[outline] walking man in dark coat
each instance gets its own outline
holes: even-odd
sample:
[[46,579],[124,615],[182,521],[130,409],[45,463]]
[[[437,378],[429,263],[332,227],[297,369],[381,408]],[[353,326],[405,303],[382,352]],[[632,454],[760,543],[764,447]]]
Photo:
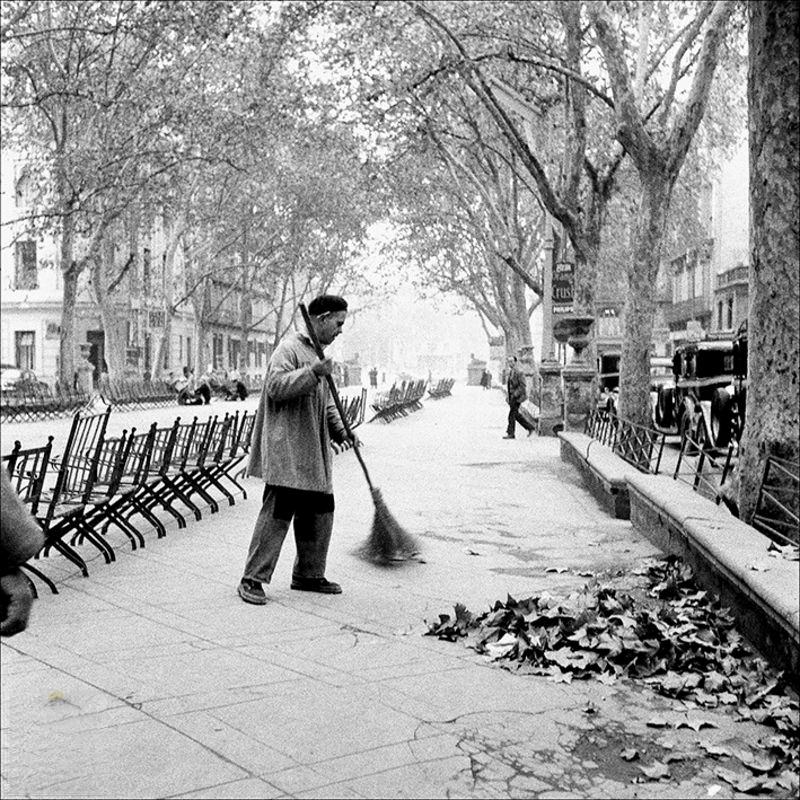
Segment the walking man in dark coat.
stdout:
[[515,423],[519,422],[521,426],[527,430],[529,437],[534,430],[519,413],[520,406],[527,398],[527,388],[524,375],[518,369],[516,356],[509,356],[507,360],[508,369],[507,388],[507,401],[509,405],[507,432],[503,439],[515,439]]

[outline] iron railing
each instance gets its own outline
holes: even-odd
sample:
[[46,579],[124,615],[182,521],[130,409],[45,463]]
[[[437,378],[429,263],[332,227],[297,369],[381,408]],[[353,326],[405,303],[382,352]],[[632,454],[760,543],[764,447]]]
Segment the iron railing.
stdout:
[[585,431],[590,436],[609,448],[625,461],[644,473],[659,474],[665,441],[665,434],[654,429],[622,418],[606,410],[595,409],[591,412],[587,420]]
[[755,513],[751,524],[766,535],[784,544],[790,543],[796,545],[800,544],[800,520],[798,516],[798,498],[800,494],[800,464],[769,455],[766,462],[758,496]]

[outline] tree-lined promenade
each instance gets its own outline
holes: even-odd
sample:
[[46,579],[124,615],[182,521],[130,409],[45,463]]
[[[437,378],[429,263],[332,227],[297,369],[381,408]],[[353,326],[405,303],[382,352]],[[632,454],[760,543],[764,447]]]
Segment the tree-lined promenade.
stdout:
[[293,324],[297,302],[322,291],[380,295],[383,275],[365,273],[359,258],[373,223],[388,224],[393,233],[382,254],[386,272],[420,283],[421,290],[455,292],[479,314],[489,337],[502,334],[509,354],[531,343],[531,315],[544,296],[542,267],[544,242],[555,240],[559,258],[575,263],[575,313],[593,315],[599,289],[626,298],[619,406],[622,417],[649,424],[649,364],[659,270],[668,251],[693,240],[700,215],[699,189],[720,154],[735,144],[736,120],[749,120],[751,159],[749,410],[742,446],[740,506],[747,518],[767,455],[798,459],[798,315],[798,112],[797,7],[779,2],[460,2],[137,2],[21,1],[2,4],[3,142],[23,166],[25,211],[20,220],[2,220],[16,235],[54,237],[63,285],[60,355],[61,380],[71,382],[76,361],[76,299],[81,283],[89,287],[103,323],[110,376],[125,368],[124,300],[141,268],[141,238],[156,223],[164,231],[166,246],[158,264],[165,323],[153,362],[160,365],[176,311],[188,302],[195,311],[198,355],[224,299],[211,296],[208,282],[217,277],[236,292],[243,350],[260,319],[252,314],[254,296],[266,296],[276,340]]

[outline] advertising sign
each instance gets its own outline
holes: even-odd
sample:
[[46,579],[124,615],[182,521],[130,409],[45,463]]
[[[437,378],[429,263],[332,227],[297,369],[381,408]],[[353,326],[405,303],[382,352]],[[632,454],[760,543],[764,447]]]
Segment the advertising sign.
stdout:
[[571,262],[562,261],[556,263],[553,268],[552,291],[553,315],[573,314],[573,278],[574,266]]

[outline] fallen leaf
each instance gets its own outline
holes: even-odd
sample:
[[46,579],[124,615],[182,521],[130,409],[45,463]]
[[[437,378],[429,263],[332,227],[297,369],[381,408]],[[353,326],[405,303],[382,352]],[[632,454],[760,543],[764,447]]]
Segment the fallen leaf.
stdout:
[[767,773],[774,769],[778,763],[776,757],[760,754],[754,754],[747,758],[747,757],[740,759],[747,768],[756,773]]
[[568,571],[568,568],[564,567],[549,567],[545,569],[545,573],[564,573]]
[[722,786],[717,784],[713,784],[707,788],[707,797],[713,797],[717,795],[722,788]]
[[669,721],[662,717],[657,716],[648,720],[646,724],[649,727],[658,728],[662,728],[669,727],[670,724]]
[[687,719],[689,718],[679,721],[676,727],[679,728],[689,728],[695,731],[699,731],[705,727],[718,728],[717,724],[711,721],[703,719]]
[[464,552],[469,555],[476,556],[478,556],[482,554],[477,551],[475,551],[469,548],[466,548]]
[[669,768],[663,763],[656,760],[651,766],[640,766],[640,770],[651,780],[659,780],[662,778],[670,778]]
[[620,756],[626,761],[638,760],[640,756],[639,751],[633,748],[624,749],[620,752]]
[[760,560],[747,565],[747,569],[754,571],[763,572],[771,570],[772,565],[769,561],[765,560]]
[[732,755],[730,750],[722,745],[718,745],[701,741],[699,744],[709,755],[718,757],[723,756],[728,757]]

